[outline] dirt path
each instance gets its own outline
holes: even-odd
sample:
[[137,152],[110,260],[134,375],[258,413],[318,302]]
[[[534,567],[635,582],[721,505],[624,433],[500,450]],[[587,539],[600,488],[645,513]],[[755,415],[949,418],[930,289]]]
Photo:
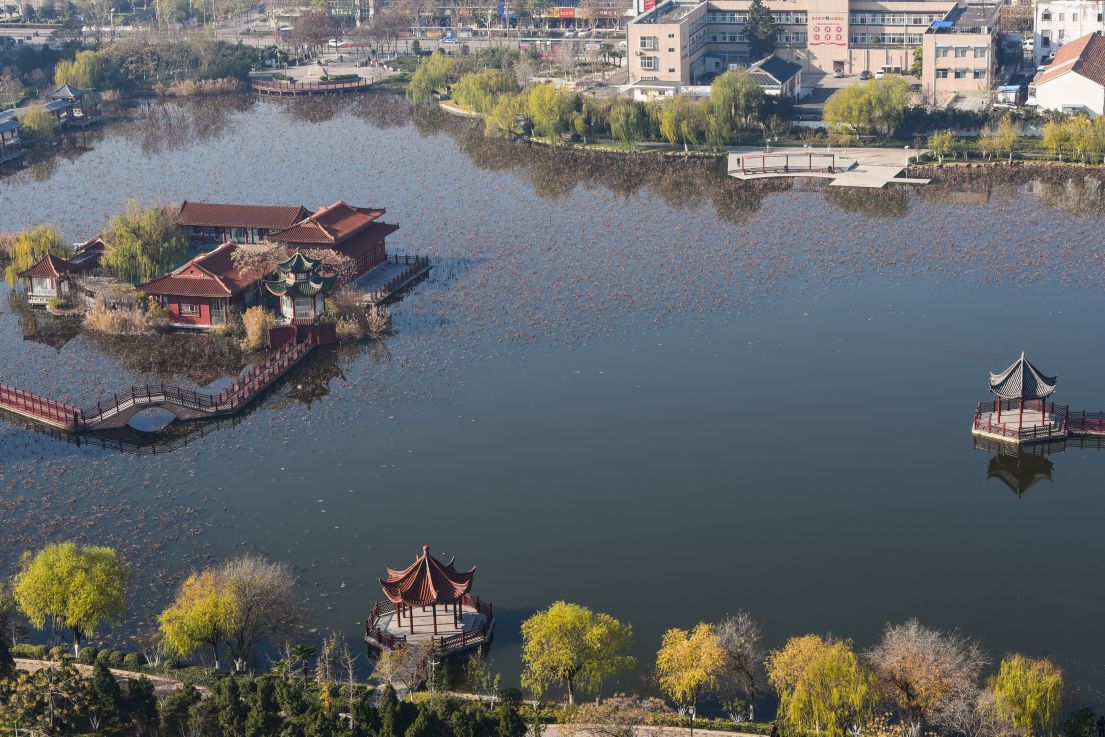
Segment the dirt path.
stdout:
[[[183,684],[180,680],[157,674],[149,674],[111,668],[109,670],[117,681],[135,680],[143,675],[154,684],[155,693],[159,696],[164,696],[178,689]],[[32,672],[48,667],[56,667],[56,663],[49,661],[15,658],[16,669]],[[83,678],[91,678],[93,671],[93,667],[89,665],[73,663]],[[196,687],[204,697],[209,695],[208,688],[200,686]]]

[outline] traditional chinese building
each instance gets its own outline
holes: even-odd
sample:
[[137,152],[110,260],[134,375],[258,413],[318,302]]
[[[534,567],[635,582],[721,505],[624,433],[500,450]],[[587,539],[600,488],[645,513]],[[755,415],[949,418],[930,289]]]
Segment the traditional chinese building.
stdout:
[[308,258],[298,251],[276,267],[276,278],[263,281],[264,288],[279,300],[279,317],[286,322],[313,322],[319,319],[324,311],[324,299],[327,292],[332,289],[336,279],[331,276],[325,275],[321,272],[322,260]]
[[24,153],[24,148],[20,136],[22,124],[18,118],[14,116],[0,116],[0,164],[22,157]]
[[228,241],[212,251],[195,257],[174,271],[138,286],[139,290],[156,299],[170,313],[170,324],[177,327],[200,328],[216,327],[225,323],[228,309],[233,308],[242,310],[254,302],[259,295],[256,279],[245,276],[235,266],[232,258],[239,245]]
[[76,290],[73,277],[82,270],[79,265],[75,265],[68,260],[48,253],[28,269],[18,273],[18,277],[24,281],[27,289],[27,299],[30,304],[45,304],[52,300],[70,301]]
[[408,642],[430,641],[436,655],[446,656],[485,646],[490,642],[494,625],[493,609],[490,604],[471,595],[475,569],[458,572],[452,559],[445,563],[430,554],[429,547],[424,545],[421,553],[411,565],[401,570],[387,568],[387,578],[379,581],[387,601],[375,604],[366,625],[366,640],[372,647],[391,649]]
[[386,209],[355,207],[340,200],[333,204],[319,209],[291,227],[269,235],[272,241],[285,244],[290,249],[330,249],[351,259],[355,265],[356,276],[360,276],[373,267],[385,261],[387,257],[385,242],[386,237],[397,230],[399,226],[378,222],[378,218],[385,214]]
[[1046,400],[1055,392],[1057,377],[1045,375],[1027,359],[1022,351],[1019,358],[1003,372],[990,374],[989,389],[996,398],[993,402],[979,403],[972,428],[975,435],[1013,443],[1040,442],[1067,436],[1067,409]]
[[99,122],[101,118],[100,97],[95,91],[80,89],[66,82],[61,85],[49,95],[52,104],[63,103],[67,108],[65,115],[65,122],[76,127],[86,127]]
[[267,239],[272,234],[289,228],[309,215],[310,211],[302,206],[250,205],[222,203],[192,202],[184,201],[176,217],[176,224],[194,247],[209,247],[231,241],[242,243],[258,243]]

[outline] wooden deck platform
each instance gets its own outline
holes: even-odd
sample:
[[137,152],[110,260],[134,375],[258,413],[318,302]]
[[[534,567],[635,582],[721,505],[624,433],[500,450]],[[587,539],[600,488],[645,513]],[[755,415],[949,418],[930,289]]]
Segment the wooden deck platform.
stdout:
[[1068,406],[1037,400],[1026,401],[1023,413],[1016,400],[1003,400],[999,408],[996,401],[978,403],[972,425],[972,436],[1017,445],[1048,443],[1073,437],[1088,438],[1105,438],[1105,412],[1073,411]]
[[929,179],[904,178],[898,176],[918,151],[910,149],[871,148],[857,149],[849,148],[836,150],[783,147],[769,153],[761,149],[747,147],[730,150],[727,167],[729,176],[742,180],[785,177],[807,177],[829,179],[831,186],[843,186],[863,188],[881,188],[890,183],[911,184],[927,184]]
[[435,628],[434,613],[431,607],[415,608],[413,620],[405,613],[400,620],[393,605],[388,602],[376,602],[366,624],[366,642],[372,647],[378,649],[394,649],[408,643],[431,642],[435,654],[444,657],[462,653],[486,646],[492,639],[495,621],[491,604],[467,595],[461,608],[459,626],[455,625],[453,612],[437,607]]
[[432,267],[428,258],[423,256],[397,255],[389,255],[385,261],[372,268],[355,281],[355,286],[364,293],[364,302],[371,304],[378,304],[386,301],[415,281],[426,275]]

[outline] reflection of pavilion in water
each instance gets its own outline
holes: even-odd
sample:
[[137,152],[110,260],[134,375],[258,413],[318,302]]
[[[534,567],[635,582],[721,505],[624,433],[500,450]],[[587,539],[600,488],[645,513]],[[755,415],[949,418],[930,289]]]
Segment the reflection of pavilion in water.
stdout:
[[1031,488],[1041,481],[1053,481],[1054,462],[1048,456],[1065,452],[1068,448],[1085,449],[1105,449],[1105,437],[1080,437],[1076,436],[1045,442],[1017,446],[997,440],[975,436],[973,440],[975,448],[986,451],[992,454],[987,467],[987,479],[997,479],[1003,483],[1020,498]]

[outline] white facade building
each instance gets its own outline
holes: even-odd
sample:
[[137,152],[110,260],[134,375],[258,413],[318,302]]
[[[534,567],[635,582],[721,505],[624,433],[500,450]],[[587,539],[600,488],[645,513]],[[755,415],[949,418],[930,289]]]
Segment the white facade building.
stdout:
[[1090,33],[1105,31],[1105,0],[1036,0],[1034,15],[1033,62],[1037,66],[1060,46]]
[[1092,118],[1105,114],[1105,36],[1098,33],[1092,33],[1063,45],[1056,53],[1054,61],[1036,75],[1029,89],[1029,104],[1034,103],[1041,109],[1068,112],[1087,112]]

